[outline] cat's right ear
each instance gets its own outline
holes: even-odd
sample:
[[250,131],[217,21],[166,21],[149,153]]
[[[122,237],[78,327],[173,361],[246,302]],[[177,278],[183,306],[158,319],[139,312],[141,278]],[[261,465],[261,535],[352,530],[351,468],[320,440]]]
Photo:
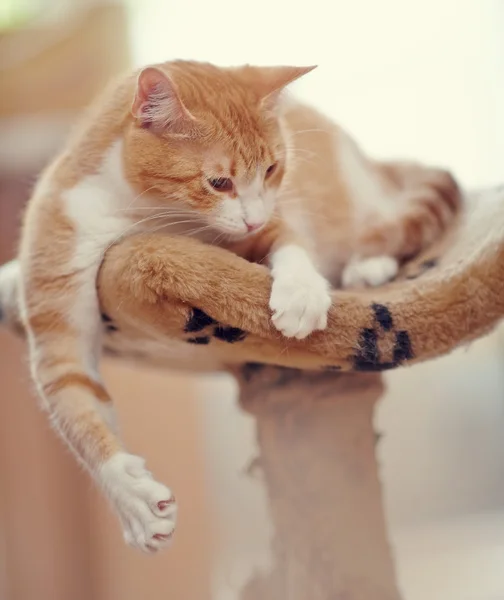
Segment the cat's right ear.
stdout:
[[159,131],[166,131],[178,134],[184,134],[194,128],[195,122],[194,118],[184,105],[171,78],[160,69],[156,67],[147,67],[142,70],[138,76],[135,96],[131,110],[133,115],[144,127]]

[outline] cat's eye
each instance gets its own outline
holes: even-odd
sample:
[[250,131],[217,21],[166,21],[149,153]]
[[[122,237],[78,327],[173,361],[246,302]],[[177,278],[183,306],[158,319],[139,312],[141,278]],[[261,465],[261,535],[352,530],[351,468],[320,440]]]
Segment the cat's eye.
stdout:
[[273,163],[275,164],[270,165],[266,171],[266,178],[268,178],[275,172],[277,167],[277,163]]
[[233,189],[233,184],[231,179],[227,178],[217,178],[213,179],[208,180],[211,187],[218,191],[223,191],[221,192],[230,191]]

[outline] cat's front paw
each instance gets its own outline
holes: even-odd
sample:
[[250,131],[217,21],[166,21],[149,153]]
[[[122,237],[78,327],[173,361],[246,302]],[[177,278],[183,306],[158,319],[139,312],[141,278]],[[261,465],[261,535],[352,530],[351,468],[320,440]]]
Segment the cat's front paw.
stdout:
[[384,284],[394,279],[398,272],[399,267],[398,262],[395,258],[388,256],[378,256],[358,261],[354,261],[347,265],[343,272],[342,279],[342,286],[345,288],[376,287]]
[[315,330],[322,330],[326,328],[328,311],[331,305],[331,297],[329,293],[329,284],[323,277],[314,270],[306,270],[302,269],[295,273],[279,274],[274,278],[270,300],[270,307],[273,313],[272,320],[275,327],[287,337],[295,337],[302,340]]
[[118,453],[106,462],[101,468],[99,478],[102,485],[117,512],[122,525],[125,541],[130,545],[150,553],[156,552],[170,543],[175,527],[176,508],[175,499],[167,487],[155,481],[150,473],[145,469],[143,459],[126,453]]

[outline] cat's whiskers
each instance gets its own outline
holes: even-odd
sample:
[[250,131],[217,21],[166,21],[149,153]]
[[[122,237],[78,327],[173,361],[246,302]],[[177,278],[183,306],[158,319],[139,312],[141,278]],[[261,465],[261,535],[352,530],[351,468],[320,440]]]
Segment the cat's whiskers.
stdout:
[[226,232],[221,232],[212,240],[211,244],[214,245],[216,245],[224,239],[225,239],[228,234],[224,233]]
[[[143,207],[133,207],[121,209],[118,210],[118,212],[132,211],[151,210],[160,210],[169,212],[177,212],[174,208],[173,211],[172,211],[171,207],[163,206],[147,206]],[[194,214],[198,214],[194,212],[196,211],[186,210],[188,211],[177,211],[180,212],[184,212]]]
[[[204,231],[212,229],[211,225],[207,225],[199,227],[192,229],[186,230],[183,235],[186,236],[196,235]],[[180,224],[192,222],[193,221],[184,221],[176,223],[165,223],[150,229],[143,233],[153,233],[170,226],[171,225],[180,225]]]
[[323,133],[323,134],[331,136],[333,132],[329,131],[323,129],[315,128],[313,129],[309,129],[301,130],[289,133],[289,138],[291,138],[301,134],[310,133]]
[[152,186],[143,191],[131,200],[130,204],[129,202],[127,209],[128,208],[131,206],[139,199],[145,194],[146,194],[156,188],[154,187],[156,186]]
[[310,165],[310,159],[312,160],[318,158],[317,153],[308,150],[292,147],[294,148],[288,148],[285,157],[287,158],[294,159],[298,160],[303,159]]
[[270,257],[273,253],[275,251],[269,251],[264,257],[259,260],[257,264],[261,264],[261,265],[267,262]]
[[162,192],[163,198],[171,203],[163,206],[156,207],[150,206],[133,206],[136,201],[149,192],[158,187],[153,185],[136,196],[126,207],[118,209],[117,212],[121,212],[141,210],[153,210],[157,209],[165,211],[175,210],[179,210],[190,213],[194,213],[194,210],[192,210],[185,205],[184,201],[174,194],[169,194]]
[[150,215],[145,213],[149,211],[140,212],[137,216],[136,212],[131,213],[125,216],[129,218],[133,218],[138,217],[141,219],[137,223],[149,218],[154,218],[163,217],[168,219],[171,218],[175,219],[178,218],[192,218],[193,220],[197,220],[202,217],[194,212],[171,211],[167,211],[162,207],[157,207],[155,213]]
[[[155,215],[151,215],[140,220],[135,222],[124,229],[105,249],[103,253],[105,255],[106,252],[121,239],[122,239],[127,232],[144,223],[153,220],[157,219],[166,218],[171,214],[163,212]],[[180,222],[171,222],[172,225],[180,224],[194,221],[194,218],[189,220]]]
[[295,152],[307,154],[316,156],[317,154],[316,152],[307,148],[303,148],[297,145],[293,144],[286,143],[285,146],[285,150],[281,153],[285,155],[287,153],[291,152]]

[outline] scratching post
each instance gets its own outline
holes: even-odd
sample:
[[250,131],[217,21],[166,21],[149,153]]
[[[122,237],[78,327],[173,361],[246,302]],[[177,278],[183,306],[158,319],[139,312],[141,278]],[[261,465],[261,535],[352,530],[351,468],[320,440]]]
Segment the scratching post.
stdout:
[[263,473],[269,497],[271,516],[275,532],[273,552],[275,564],[267,577],[255,576],[242,591],[241,600],[401,600],[395,581],[394,569],[385,529],[380,486],[374,452],[373,409],[382,391],[380,376],[327,373],[309,373],[296,370],[252,365],[246,368],[239,377],[241,406],[255,417],[260,450],[259,467]]

